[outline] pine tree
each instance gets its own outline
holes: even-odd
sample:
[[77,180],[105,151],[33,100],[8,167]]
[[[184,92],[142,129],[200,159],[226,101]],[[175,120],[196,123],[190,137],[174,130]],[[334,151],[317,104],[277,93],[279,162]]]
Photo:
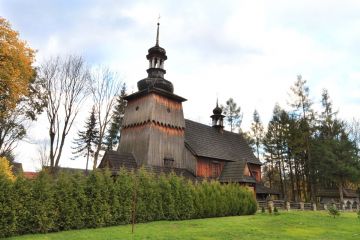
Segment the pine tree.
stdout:
[[230,127],[230,131],[232,132],[238,128],[240,129],[241,123],[242,123],[243,115],[241,112],[241,108],[237,106],[236,102],[234,102],[233,98],[229,98],[226,102],[226,105],[220,107],[223,109],[223,113],[226,117],[227,122]]
[[339,190],[340,201],[343,202],[343,188],[346,183],[359,181],[360,177],[360,165],[359,158],[357,154],[357,150],[356,143],[350,139],[349,132],[347,131],[345,122],[339,120],[336,116],[337,112],[333,112],[332,108],[332,104],[327,90],[324,90],[322,94],[322,104],[323,110],[321,114],[317,132],[313,147],[314,159],[318,165],[317,168],[320,174],[319,178],[323,187],[332,187],[337,186]]
[[78,131],[78,136],[79,137],[74,140],[74,144],[76,145],[73,149],[75,150],[74,155],[76,153],[75,158],[82,156],[86,157],[86,173],[88,169],[89,156],[90,157],[94,152],[94,148],[98,141],[98,133],[97,124],[95,116],[95,111],[94,106],[87,121],[85,123],[85,131]]
[[122,124],[122,123],[124,116],[125,109],[127,102],[124,98],[127,95],[126,90],[126,85],[125,82],[122,86],[120,94],[117,99],[117,104],[114,109],[112,116],[110,127],[107,132],[105,140],[105,144],[106,144],[108,150],[113,150],[115,146],[119,143],[120,137],[120,131]]
[[251,139],[250,142],[256,154],[258,159],[259,159],[260,155],[260,151],[264,136],[264,128],[262,122],[261,122],[259,114],[255,108],[253,115],[253,121],[251,124],[250,133],[249,131],[248,135]]
[[268,169],[272,172],[273,181],[275,181],[274,176],[277,172],[279,175],[280,186],[284,197],[287,197],[286,190],[285,161],[286,157],[287,142],[286,139],[286,127],[287,113],[281,109],[279,105],[275,105],[273,112],[273,116],[271,120],[268,125],[268,130],[264,138],[264,142],[265,158],[268,165]]
[[315,130],[314,125],[314,113],[312,107],[312,102],[309,96],[309,89],[306,83],[307,81],[302,79],[301,75],[297,76],[297,80],[291,88],[291,100],[290,105],[293,109],[292,114],[296,116],[298,123],[298,127],[301,131],[301,135],[297,147],[299,152],[301,152],[302,160],[301,158],[304,175],[304,178],[302,182],[304,191],[305,199],[308,200],[308,193],[310,193],[310,198],[314,203],[315,199],[315,187],[316,183],[315,174],[315,168],[313,160],[310,153],[311,143],[312,137]]

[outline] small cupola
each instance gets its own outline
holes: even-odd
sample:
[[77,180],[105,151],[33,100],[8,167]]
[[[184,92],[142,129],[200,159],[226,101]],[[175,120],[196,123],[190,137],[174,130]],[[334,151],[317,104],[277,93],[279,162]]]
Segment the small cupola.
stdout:
[[223,115],[222,114],[222,110],[218,105],[218,101],[217,99],[216,106],[213,110],[213,115],[211,115],[212,121],[212,127],[217,128],[222,130],[224,128],[223,124],[223,120],[225,116]]
[[158,21],[157,25],[156,44],[148,50],[146,57],[149,62],[149,68],[147,69],[148,77],[138,82],[138,87],[139,91],[154,87],[169,92],[173,93],[174,89],[172,83],[164,78],[164,74],[166,74],[166,70],[164,68],[164,63],[167,59],[166,52],[164,48],[160,47],[159,42],[159,28],[160,24]]
[[159,77],[163,78],[166,71],[164,68],[164,63],[167,58],[165,49],[159,46],[159,27],[160,23],[158,21],[157,25],[157,29],[156,42],[155,46],[151,48],[148,51],[148,55],[145,57],[148,59],[149,63],[149,68],[147,71],[149,75],[149,77]]

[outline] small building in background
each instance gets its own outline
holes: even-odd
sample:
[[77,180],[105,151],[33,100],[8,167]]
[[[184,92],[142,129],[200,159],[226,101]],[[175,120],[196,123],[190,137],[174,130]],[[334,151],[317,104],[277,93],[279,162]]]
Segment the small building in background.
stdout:
[[[330,189],[322,188],[318,190],[316,195],[320,203],[327,204],[340,203],[340,196],[339,189],[333,188]],[[356,209],[360,202],[359,199],[359,190],[347,189],[344,188],[342,191],[343,191],[343,197],[344,203],[346,208],[350,208],[351,205],[352,209]]]

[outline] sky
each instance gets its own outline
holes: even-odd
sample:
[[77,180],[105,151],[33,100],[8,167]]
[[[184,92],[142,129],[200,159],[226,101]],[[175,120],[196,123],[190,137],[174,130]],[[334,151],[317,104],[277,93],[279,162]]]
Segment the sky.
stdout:
[[[108,66],[119,74],[122,81],[127,82],[129,93],[137,91],[137,82],[147,76],[146,71],[148,64],[146,58],[147,50],[155,44],[156,24],[160,13],[160,46],[166,49],[168,58],[165,64],[166,73],[165,78],[174,84],[174,93],[188,99],[183,105],[185,117],[206,124],[210,124],[210,116],[217,100],[223,104],[231,96],[240,107],[244,115],[242,127],[244,131],[248,130],[254,109],[257,109],[264,124],[269,121],[275,104],[279,103],[284,109],[288,107],[290,87],[300,73],[307,82],[315,108],[319,105],[322,89],[327,88],[340,118],[347,120],[360,117],[360,0],[325,0],[309,1],[268,0],[178,1],[85,0],[62,1],[34,0],[0,0],[0,15],[10,21],[12,28],[20,32],[20,37],[28,42],[29,46],[37,50],[36,65],[52,56],[74,54],[83,56],[90,66],[99,65]],[[37,157],[38,144],[46,141],[48,128],[45,116],[40,116],[38,122],[32,124],[24,141],[20,142],[16,150],[16,159],[22,162],[25,170],[33,170],[39,168]],[[60,165],[71,167],[85,167],[84,160],[69,160],[71,153],[71,144],[66,144]],[[68,140],[70,142],[86,117],[88,109],[77,119]]]

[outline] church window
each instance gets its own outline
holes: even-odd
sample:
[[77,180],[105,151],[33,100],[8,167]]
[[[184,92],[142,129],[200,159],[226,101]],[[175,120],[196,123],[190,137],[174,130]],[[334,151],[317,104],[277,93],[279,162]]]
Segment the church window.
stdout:
[[138,105],[135,109],[137,112],[139,110],[139,106]]
[[170,113],[170,108],[167,108],[167,112]]

